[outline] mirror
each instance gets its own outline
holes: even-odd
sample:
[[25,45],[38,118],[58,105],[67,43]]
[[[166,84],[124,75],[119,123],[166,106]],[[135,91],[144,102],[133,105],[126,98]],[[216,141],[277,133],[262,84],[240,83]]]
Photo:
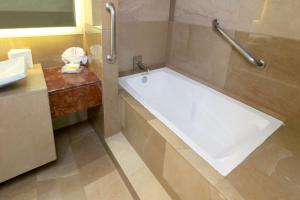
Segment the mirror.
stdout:
[[0,0],[0,29],[30,28],[51,27],[71,27],[76,26],[75,7],[74,0]]

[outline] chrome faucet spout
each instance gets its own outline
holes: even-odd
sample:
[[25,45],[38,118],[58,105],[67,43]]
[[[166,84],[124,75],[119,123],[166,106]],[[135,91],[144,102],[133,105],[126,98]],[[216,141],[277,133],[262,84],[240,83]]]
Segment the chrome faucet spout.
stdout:
[[137,65],[141,70],[147,71],[148,74],[150,71],[150,69],[148,65],[142,62],[138,62]]

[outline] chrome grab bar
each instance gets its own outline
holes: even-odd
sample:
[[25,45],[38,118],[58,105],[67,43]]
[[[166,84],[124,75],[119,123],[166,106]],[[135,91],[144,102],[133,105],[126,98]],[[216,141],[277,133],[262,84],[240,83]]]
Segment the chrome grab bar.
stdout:
[[249,53],[244,49],[228,35],[220,26],[218,19],[214,19],[212,23],[214,29],[222,35],[237,51],[248,61],[254,65],[258,68],[263,68],[267,65],[266,64],[263,60],[258,60],[256,59]]
[[110,47],[110,55],[109,53],[106,57],[107,62],[110,64],[114,64],[116,61],[117,56],[116,47],[116,12],[114,4],[111,2],[107,2],[105,5],[106,9],[111,15],[111,33],[110,38],[111,36]]

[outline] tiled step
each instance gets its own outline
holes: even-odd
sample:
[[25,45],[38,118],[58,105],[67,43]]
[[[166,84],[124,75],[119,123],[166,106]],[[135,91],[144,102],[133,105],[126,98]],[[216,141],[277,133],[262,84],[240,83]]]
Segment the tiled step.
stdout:
[[133,188],[139,199],[146,200],[156,200],[154,199],[164,200],[171,199],[167,192],[164,189],[159,182],[152,173],[127,140],[121,132],[117,134],[106,139],[106,142],[114,158],[118,163],[122,171],[132,188]]

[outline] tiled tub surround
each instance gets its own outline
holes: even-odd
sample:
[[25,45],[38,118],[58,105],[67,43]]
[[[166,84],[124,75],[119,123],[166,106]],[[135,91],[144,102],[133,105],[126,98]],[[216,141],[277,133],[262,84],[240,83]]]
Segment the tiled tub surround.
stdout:
[[199,156],[158,119],[156,118],[138,102],[126,92],[122,91],[120,94],[121,100],[123,133],[131,144],[164,187],[174,199],[250,199],[264,200],[271,199],[288,199],[295,200],[299,198],[300,194],[300,177],[298,171],[300,166],[299,145],[300,140],[299,131],[300,116],[287,121],[285,126],[276,131],[268,140],[251,154],[248,158],[226,177],[221,176],[203,159]]
[[187,77],[168,68],[162,68],[146,74],[144,73],[128,76],[120,78],[120,85],[143,105],[204,159],[216,170],[225,177],[229,173],[260,145],[275,131],[282,125],[282,122],[268,115],[250,107]]

